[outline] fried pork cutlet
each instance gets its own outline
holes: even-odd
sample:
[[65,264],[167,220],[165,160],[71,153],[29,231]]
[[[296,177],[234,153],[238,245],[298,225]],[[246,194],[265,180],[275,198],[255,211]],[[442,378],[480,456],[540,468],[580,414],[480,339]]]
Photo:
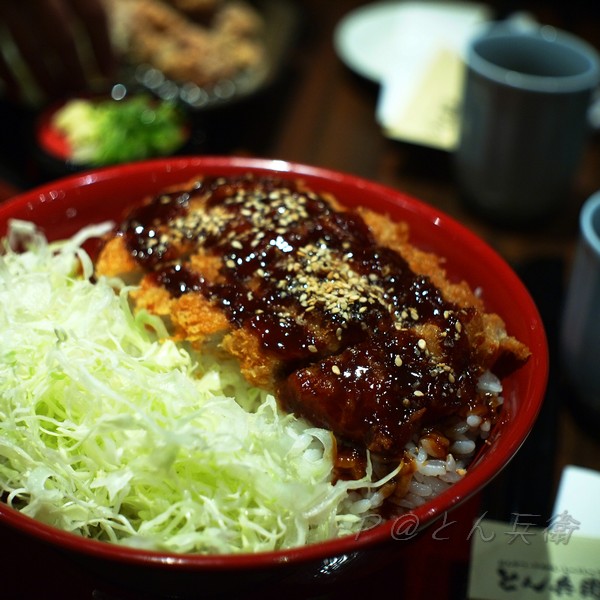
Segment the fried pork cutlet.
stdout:
[[466,284],[448,281],[441,258],[411,246],[408,227],[367,209],[351,210],[343,208],[335,198],[307,189],[302,182],[249,176],[230,178],[205,178],[151,198],[131,212],[114,236],[107,241],[96,265],[98,274],[123,276],[141,283],[133,296],[136,306],[166,317],[176,340],[186,340],[199,349],[208,341],[220,340],[221,347],[239,360],[241,371],[250,382],[274,392],[282,407],[332,431],[340,443],[364,449],[388,458],[400,457],[406,444],[416,431],[450,417],[477,413],[488,417],[493,410],[477,385],[480,376],[508,358],[515,367],[526,360],[530,350],[508,334],[499,315],[486,313],[481,301]]
[[201,86],[212,86],[223,80],[234,78],[245,72],[260,69],[266,60],[263,36],[263,19],[251,5],[241,1],[217,2],[182,0],[167,2],[156,0],[105,0],[110,18],[113,39],[118,50],[132,63],[152,66],[169,78],[179,82],[189,82]]

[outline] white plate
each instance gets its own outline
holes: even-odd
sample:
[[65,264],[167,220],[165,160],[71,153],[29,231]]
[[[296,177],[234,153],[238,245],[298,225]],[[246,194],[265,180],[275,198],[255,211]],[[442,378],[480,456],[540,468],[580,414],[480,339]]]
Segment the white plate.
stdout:
[[376,110],[376,118],[387,137],[449,151],[456,146],[459,128],[458,111],[461,96],[464,66],[462,55],[475,27],[490,18],[490,10],[486,5],[463,0],[397,0],[370,3],[347,14],[339,23],[334,33],[334,45],[342,61],[356,73],[381,85],[381,89]]
[[465,23],[480,19],[488,15],[487,8],[479,4],[461,0],[425,0],[411,1],[398,0],[392,1],[373,2],[352,11],[342,18],[334,31],[334,46],[339,57],[352,70],[364,77],[378,83],[384,79],[390,68],[402,63],[404,68],[407,61],[420,59],[424,48],[429,47],[440,38],[448,39],[453,42],[464,36]]
[[383,77],[386,65],[392,56],[395,43],[394,34],[397,14],[403,3],[396,1],[372,3],[359,8],[347,14],[338,24],[334,33],[334,45],[338,55],[348,67],[362,76],[378,83]]

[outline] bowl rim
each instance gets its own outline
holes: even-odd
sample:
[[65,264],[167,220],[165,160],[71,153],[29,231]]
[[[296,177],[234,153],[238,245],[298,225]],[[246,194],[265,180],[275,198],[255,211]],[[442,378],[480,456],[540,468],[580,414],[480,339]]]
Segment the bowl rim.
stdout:
[[[298,564],[348,554],[391,540],[409,540],[417,534],[422,523],[430,524],[477,493],[500,472],[525,441],[540,411],[548,381],[549,363],[547,340],[540,314],[527,289],[506,261],[482,239],[458,221],[433,206],[391,187],[342,171],[283,160],[229,156],[187,156],[154,159],[95,169],[68,176],[21,193],[0,205],[0,228],[5,225],[15,210],[33,210],[36,205],[64,197],[55,190],[70,190],[142,173],[182,174],[193,169],[215,174],[221,169],[237,171],[250,171],[308,178],[309,182],[327,181],[338,185],[360,189],[364,193],[386,198],[402,210],[430,222],[432,226],[449,231],[455,239],[461,239],[491,268],[497,269],[503,281],[509,282],[516,304],[527,307],[528,326],[535,341],[535,347],[530,347],[535,370],[528,389],[529,396],[523,403],[523,415],[503,437],[504,451],[500,454],[492,452],[483,465],[469,471],[468,475],[437,496],[435,502],[429,502],[402,517],[383,522],[361,533],[290,549],[253,553],[207,555],[145,550],[90,539],[53,527],[27,516],[0,502],[0,523],[16,528],[26,534],[75,552],[123,564],[161,567],[185,571],[271,568],[292,563]],[[157,182],[157,192],[162,187]]]

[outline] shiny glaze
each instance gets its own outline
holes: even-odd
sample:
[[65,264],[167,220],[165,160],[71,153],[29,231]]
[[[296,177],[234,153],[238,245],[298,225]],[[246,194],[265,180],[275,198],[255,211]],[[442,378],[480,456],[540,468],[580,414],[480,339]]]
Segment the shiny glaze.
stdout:
[[[276,376],[276,393],[282,406],[334,431],[341,444],[363,447],[384,455],[398,456],[416,429],[450,414],[464,414],[482,403],[475,386],[479,371],[464,330],[473,313],[449,303],[427,277],[413,273],[400,253],[378,245],[359,213],[334,209],[326,197],[302,188],[302,183],[240,175],[235,178],[206,178],[187,189],[162,194],[132,212],[122,227],[130,254],[174,296],[199,292],[222,308],[234,327],[244,327],[257,336],[264,351],[277,357],[281,367]],[[189,268],[188,257],[200,250],[220,260],[219,278],[209,281]],[[430,324],[436,327],[436,351],[431,352],[419,331]]]

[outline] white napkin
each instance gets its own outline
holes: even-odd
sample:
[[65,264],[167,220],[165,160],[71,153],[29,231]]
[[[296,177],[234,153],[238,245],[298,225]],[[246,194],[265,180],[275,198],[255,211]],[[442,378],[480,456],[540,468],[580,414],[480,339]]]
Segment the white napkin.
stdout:
[[393,56],[386,62],[376,114],[377,120],[388,137],[449,151],[454,149],[458,141],[459,130],[458,113],[462,92],[464,69],[463,55],[467,44],[476,27],[491,18],[491,11],[486,5],[468,2],[422,0],[418,2],[399,2],[391,17],[394,21],[393,31],[394,39],[390,45],[393,49]]
[[559,487],[554,506],[554,518],[558,520],[563,515],[569,515],[578,522],[576,535],[592,538],[600,538],[600,514],[598,510],[598,500],[600,496],[600,473],[593,470],[571,465],[567,465],[562,472]]

